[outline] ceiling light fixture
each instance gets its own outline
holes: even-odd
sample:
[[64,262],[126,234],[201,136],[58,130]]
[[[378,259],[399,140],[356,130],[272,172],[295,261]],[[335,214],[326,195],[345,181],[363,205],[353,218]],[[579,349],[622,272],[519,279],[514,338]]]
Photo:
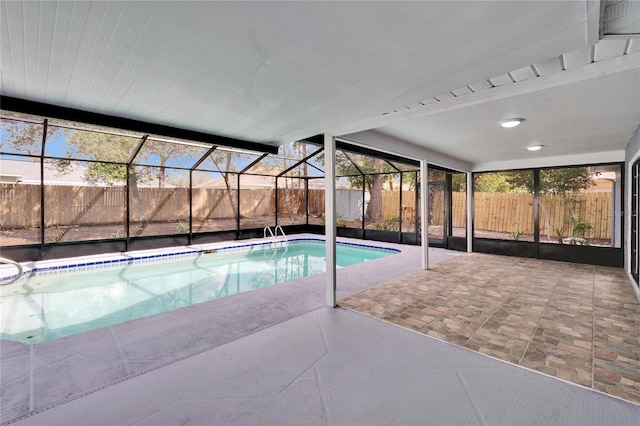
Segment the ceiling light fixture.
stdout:
[[501,126],[505,128],[510,128],[515,127],[521,124],[521,122],[525,120],[521,118],[511,118],[499,122],[500,126]]
[[543,148],[543,145],[531,145],[527,147],[527,150],[532,151],[537,151]]

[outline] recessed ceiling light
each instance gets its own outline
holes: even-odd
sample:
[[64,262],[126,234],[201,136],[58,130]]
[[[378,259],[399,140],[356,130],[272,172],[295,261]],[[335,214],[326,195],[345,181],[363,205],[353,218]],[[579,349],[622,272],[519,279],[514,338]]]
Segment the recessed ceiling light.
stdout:
[[530,151],[537,151],[543,148],[543,145],[532,145],[527,147],[527,149]]
[[499,122],[500,125],[505,128],[510,128],[515,127],[521,124],[521,122],[525,120],[521,118],[511,118]]

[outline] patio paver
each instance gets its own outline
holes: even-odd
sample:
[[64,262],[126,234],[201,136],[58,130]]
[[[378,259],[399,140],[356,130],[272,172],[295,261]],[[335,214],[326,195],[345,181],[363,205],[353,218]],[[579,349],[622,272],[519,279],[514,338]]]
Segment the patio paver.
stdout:
[[340,306],[485,354],[640,404],[640,305],[622,269],[543,260],[470,253],[456,257],[434,266],[428,271],[416,271],[339,300]]

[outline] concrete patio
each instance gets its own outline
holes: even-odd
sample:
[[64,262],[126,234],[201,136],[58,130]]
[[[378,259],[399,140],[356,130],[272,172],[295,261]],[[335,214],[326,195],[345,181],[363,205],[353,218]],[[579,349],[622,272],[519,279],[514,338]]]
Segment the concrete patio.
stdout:
[[126,425],[321,424],[364,425],[382,424],[459,425],[534,424],[557,425],[636,425],[640,414],[639,406],[480,355],[471,351],[341,309],[320,308],[314,311],[251,335],[83,397],[19,421],[15,425]]

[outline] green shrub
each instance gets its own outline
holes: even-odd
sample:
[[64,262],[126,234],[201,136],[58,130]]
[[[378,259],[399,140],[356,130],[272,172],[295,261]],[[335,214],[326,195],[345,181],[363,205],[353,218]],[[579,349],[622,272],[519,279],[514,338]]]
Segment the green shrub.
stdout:
[[563,240],[566,235],[565,234],[565,229],[562,227],[557,226],[553,226],[552,231],[558,243],[563,244]]
[[509,232],[509,233],[511,237],[514,241],[519,241],[520,239],[524,234],[524,232],[518,230],[516,231]]
[[570,219],[573,225],[573,231],[571,239],[571,244],[589,245],[588,241],[587,236],[593,228],[592,224],[588,222],[581,221],[578,215],[571,215]]
[[379,221],[375,222],[374,226],[376,230],[387,231],[398,231],[399,229],[399,218],[397,217],[391,217],[393,218],[386,219]]

